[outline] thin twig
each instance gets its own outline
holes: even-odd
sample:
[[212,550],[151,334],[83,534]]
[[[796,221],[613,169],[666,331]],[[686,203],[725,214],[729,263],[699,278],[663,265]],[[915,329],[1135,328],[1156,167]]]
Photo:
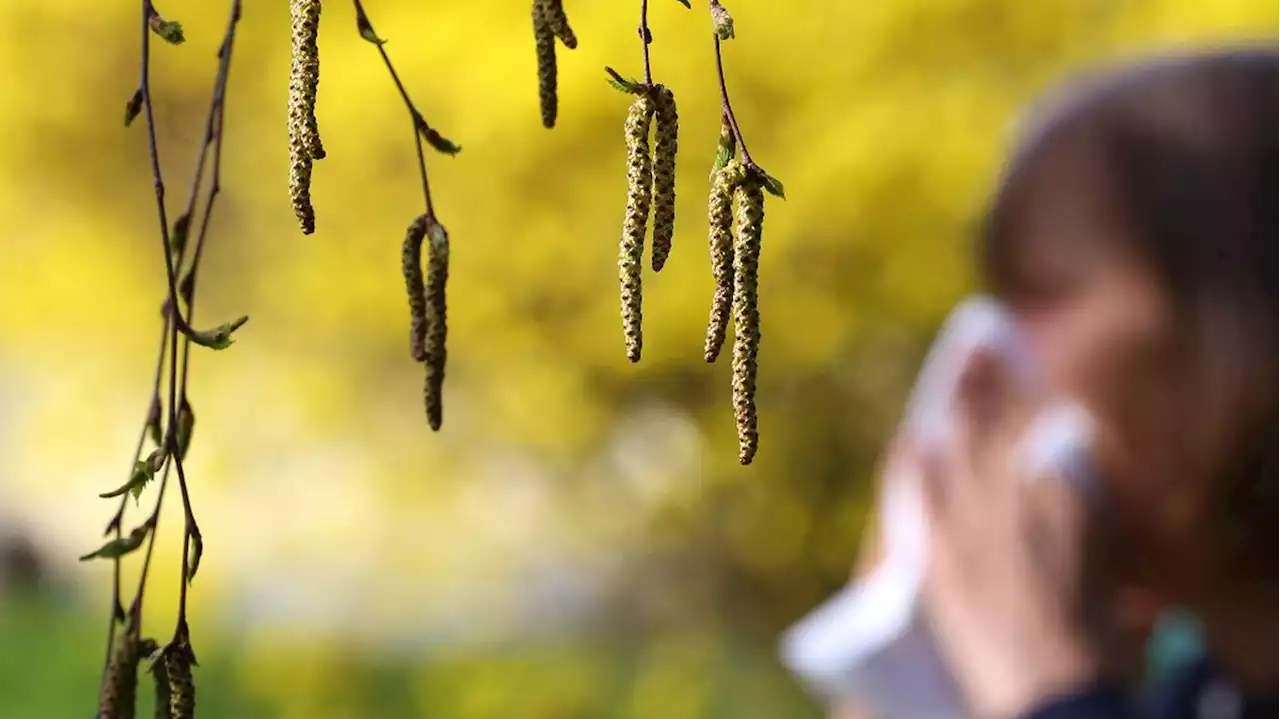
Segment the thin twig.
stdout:
[[[746,145],[745,140],[738,124],[732,108],[727,89],[723,64],[720,38],[713,35],[715,44],[715,53],[721,101],[722,116],[729,126],[742,157],[743,164],[750,168],[759,168],[752,159]],[[718,5],[718,0],[711,0],[712,5]]]
[[[182,316],[175,279],[177,265],[181,265],[183,252],[176,257],[171,246],[164,204],[164,186],[160,171],[149,87],[149,37],[145,20],[152,12],[150,0],[143,0],[144,18],[141,91],[148,127],[148,139],[165,255],[168,290],[165,312],[169,365],[168,411],[163,443],[167,456],[154,508],[147,521],[150,531],[137,589],[129,611],[131,630],[140,637],[142,607],[157,530],[170,470],[176,465],[184,504],[184,545],[178,627],[174,635],[185,626],[185,608],[189,538],[199,532],[190,504],[178,438],[178,421],[179,373],[182,381],[182,398],[186,397],[186,385],[192,339],[191,334],[185,331],[180,374],[178,356],[178,336],[185,321]],[[189,313],[193,311],[195,284],[214,199],[220,190],[220,167],[222,140],[223,108],[235,30],[241,11],[241,0],[233,0],[226,34],[219,50],[219,65],[205,125],[205,133],[188,201],[186,218],[188,222],[196,201],[205,159],[212,143],[214,158],[213,177],[189,271],[183,282]],[[166,355],[162,346],[160,365]],[[121,515],[127,494],[122,500]]]
[[638,34],[643,46],[644,70],[644,81],[646,86],[650,86],[653,84],[650,59],[650,51],[649,46],[652,42],[652,36],[647,23],[647,12],[648,0],[641,0],[640,21],[638,28]]
[[[154,373],[151,385],[153,392],[148,404],[148,413],[142,425],[129,468],[130,477],[136,464],[142,457],[142,450],[148,433],[152,407],[158,402],[159,386],[163,375],[166,343],[169,332],[168,322],[166,317],[161,330]],[[106,650],[102,681],[106,681],[107,670],[114,647],[116,623],[121,620],[120,567],[121,561],[118,556],[112,560],[113,566],[112,597],[109,616]],[[120,540],[122,533],[122,521],[131,493],[125,492],[122,497],[119,507],[107,525],[106,532],[113,533],[113,539]]]
[[[425,206],[425,213],[428,219],[434,221],[435,217],[422,145],[422,135],[431,133],[432,129],[414,104],[393,65],[381,42],[374,43],[411,117],[415,139],[416,149]],[[360,0],[353,0],[359,27],[373,37],[377,36]]]

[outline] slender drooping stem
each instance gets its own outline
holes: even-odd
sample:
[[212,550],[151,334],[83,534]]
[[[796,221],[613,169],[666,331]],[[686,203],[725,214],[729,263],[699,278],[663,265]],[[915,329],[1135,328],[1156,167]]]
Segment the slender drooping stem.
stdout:
[[[726,83],[722,57],[721,41],[718,36],[713,36],[715,44],[715,54],[721,102],[722,116],[729,126],[739,150],[743,164],[750,168],[757,168],[749,153],[746,143],[735,116],[730,101]],[[713,5],[718,4],[717,0],[711,0]]]
[[649,46],[652,42],[652,35],[648,27],[647,20],[647,14],[648,0],[641,0],[640,21],[638,28],[638,35],[641,40],[643,49],[644,69],[644,82],[646,86],[653,85],[651,69],[650,54]]
[[[162,343],[157,370],[157,390],[165,357],[168,357],[168,405],[163,444],[167,457],[160,482],[155,506],[146,523],[150,530],[137,589],[129,611],[131,630],[137,638],[141,633],[141,614],[161,509],[171,468],[176,467],[184,506],[184,550],[178,625],[175,636],[185,628],[185,604],[188,575],[188,540],[199,532],[191,506],[178,438],[178,413],[179,381],[181,377],[181,396],[185,398],[192,334],[182,315],[176,276],[185,254],[183,247],[177,251],[172,247],[164,203],[164,185],[160,170],[149,84],[150,41],[146,20],[153,12],[150,0],[142,0],[144,19],[140,87],[148,130],[148,143],[165,255],[168,295],[165,305],[165,332],[168,342],[167,355]],[[183,282],[182,298],[186,300],[188,315],[193,311],[195,284],[214,199],[220,190],[220,163],[223,134],[223,107],[236,25],[241,13],[241,0],[233,0],[226,33],[218,54],[219,65],[206,121],[202,147],[197,161],[184,219],[188,224],[197,199],[205,160],[212,144],[214,157],[213,177],[189,271]],[[125,493],[114,521],[117,531],[129,494]],[[185,336],[180,371],[178,337],[180,332]]]
[[[435,220],[434,212],[422,143],[424,134],[429,135],[434,132],[414,104],[393,65],[381,42],[374,43],[410,115],[414,133],[417,158],[425,205],[425,214],[429,220]],[[360,0],[353,0],[357,15],[357,21],[362,33],[367,31],[366,39],[377,36]]]
[[[129,468],[130,475],[134,470],[135,464],[142,456],[142,450],[148,433],[153,407],[159,400],[159,388],[163,373],[169,329],[167,315],[161,330],[153,378],[151,383],[152,395],[148,403],[148,414],[142,425]],[[112,560],[113,568],[112,595],[109,617],[105,657],[102,681],[106,681],[106,669],[109,664],[114,647],[116,625],[123,617],[120,588],[120,557]],[[117,510],[107,525],[106,532],[113,535],[113,539],[120,540],[122,533],[122,521],[130,494],[126,492],[122,497]]]

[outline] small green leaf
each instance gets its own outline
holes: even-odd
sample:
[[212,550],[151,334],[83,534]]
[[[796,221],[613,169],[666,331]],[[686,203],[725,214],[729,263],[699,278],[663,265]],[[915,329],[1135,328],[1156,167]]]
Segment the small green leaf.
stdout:
[[781,181],[767,173],[764,173],[763,184],[765,190],[774,195],[785,200],[785,194],[783,184]]
[[119,558],[136,550],[141,546],[149,530],[149,525],[144,525],[134,529],[129,535],[108,541],[95,551],[80,557],[80,561],[85,561],[96,558],[111,559]]
[[143,94],[141,88],[138,88],[126,103],[124,123],[127,128],[131,124],[141,112],[143,104]]
[[609,76],[608,80],[611,86],[621,92],[631,94],[642,94],[645,90],[645,85],[638,81],[621,75],[611,68],[606,65],[605,70]]
[[177,434],[176,438],[178,455],[179,459],[185,460],[192,438],[195,419],[192,407],[184,396],[178,411],[177,422]]
[[736,144],[731,128],[727,122],[722,122],[721,132],[716,156],[712,171],[712,177],[728,164],[735,157]]
[[162,410],[158,394],[153,397],[147,420],[147,430],[150,438],[154,444],[158,446],[162,444]]
[[357,24],[359,33],[362,38],[369,42],[379,46],[386,44],[387,41],[378,37],[362,7],[357,6]]
[[123,495],[127,492],[131,492],[136,499],[146,485],[154,477],[154,472],[151,468],[150,458],[136,461],[134,468],[128,481],[117,489],[98,495],[102,498],[111,498]]
[[224,350],[233,344],[232,334],[240,327],[248,321],[248,316],[244,316],[234,321],[225,323],[211,330],[197,331],[192,332],[190,338],[198,344],[216,350]]
[[184,212],[180,217],[175,220],[170,235],[170,246],[173,253],[181,257],[185,251],[189,232],[190,220],[190,215]]
[[187,571],[187,576],[186,578],[189,585],[193,581],[199,566],[203,551],[203,544],[201,534],[197,531],[191,534],[189,540],[191,543],[191,552],[189,565]]
[[181,23],[176,21],[166,21],[157,14],[153,14],[149,20],[150,29],[167,42],[174,45],[179,45],[186,41],[185,39]]
[[735,37],[734,21],[729,12],[718,2],[712,2],[710,9],[715,33],[720,40],[728,40]]

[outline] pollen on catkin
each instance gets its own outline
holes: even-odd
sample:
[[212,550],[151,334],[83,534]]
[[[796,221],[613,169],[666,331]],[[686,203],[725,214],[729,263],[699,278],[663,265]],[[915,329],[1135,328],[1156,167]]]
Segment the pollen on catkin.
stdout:
[[671,251],[674,230],[676,197],[675,192],[675,171],[678,142],[678,116],[674,96],[671,90],[658,84],[655,88],[655,110],[656,120],[654,158],[652,166],[653,186],[653,223],[652,268],[656,273],[662,269]]
[[557,92],[557,65],[555,49],[555,35],[547,18],[541,8],[542,0],[535,0],[533,4],[532,16],[537,58],[541,117],[544,127],[551,128],[555,125],[558,107]]
[[429,425],[433,431],[438,431],[442,425],[443,411],[442,392],[447,356],[447,314],[446,287],[448,278],[449,250],[448,234],[444,226],[432,220],[427,229],[429,254],[425,287],[426,331],[424,348],[426,371],[424,398]]
[[193,719],[195,711],[195,687],[191,668],[194,662],[194,657],[185,641],[168,647],[162,656],[169,685],[169,715],[171,719]]
[[[320,71],[320,60],[318,46],[318,34],[321,11],[321,0],[291,0],[292,38],[292,76],[298,79],[298,109],[303,136],[303,142],[312,160],[324,159],[325,153],[319,135],[315,112]],[[291,86],[291,100],[294,93]]]
[[[168,673],[164,659],[160,657],[151,663],[150,671],[152,672],[155,693],[154,712],[155,719],[169,719],[171,698]],[[153,654],[158,647],[154,641],[147,640],[151,645],[143,650],[146,655]]]
[[577,48],[577,38],[570,26],[564,9],[562,0],[534,0],[553,34],[569,49]]
[[318,81],[318,48],[316,41],[320,5],[319,0],[291,0],[290,7],[292,23],[292,66],[290,75],[288,113],[290,154],[290,196],[295,215],[304,234],[314,233],[315,219],[310,193],[312,166],[318,144],[318,135],[314,135],[315,123],[314,115],[315,93]]
[[427,301],[421,262],[421,252],[423,241],[426,235],[428,219],[426,215],[420,215],[408,226],[402,248],[402,268],[408,300],[411,320],[410,329],[410,345],[412,358],[418,362],[424,362],[427,356],[425,346],[427,334]]
[[118,636],[100,690],[96,719],[131,719],[135,716],[137,667],[143,653],[141,643],[126,631]]
[[631,105],[625,125],[625,136],[628,152],[628,192],[626,210],[620,243],[618,265],[619,270],[621,315],[627,356],[631,362],[638,362],[641,356],[642,344],[642,271],[644,242],[651,201],[651,162],[649,150],[649,129],[654,109],[652,100],[646,95],[641,95]]
[[739,462],[744,465],[750,464],[758,448],[758,420],[755,402],[759,346],[761,337],[758,304],[758,277],[764,209],[764,200],[762,186],[756,178],[749,178],[734,190],[737,232],[734,244],[734,260],[733,316],[735,328],[732,374],[733,403],[739,443]]
[[715,287],[704,346],[704,360],[710,364],[716,361],[723,346],[731,314],[734,289],[734,255],[732,230],[733,212],[732,202],[734,190],[746,177],[746,167],[739,163],[731,162],[715,174],[710,193],[708,209],[710,258]]

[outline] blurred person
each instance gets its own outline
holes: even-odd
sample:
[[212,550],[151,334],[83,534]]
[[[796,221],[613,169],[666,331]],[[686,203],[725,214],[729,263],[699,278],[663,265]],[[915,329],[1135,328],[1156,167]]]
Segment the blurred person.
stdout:
[[29,536],[15,528],[6,527],[4,522],[0,520],[0,600],[34,597],[42,587],[44,568],[44,562],[36,546]]
[[[1047,380],[1049,394],[1035,399],[1013,391],[1005,368],[990,354],[972,357],[962,379],[954,442],[934,452],[900,443],[891,460],[911,463],[924,486],[932,544],[925,603],[944,656],[975,717],[1054,719],[1131,717],[1228,719],[1277,715],[1277,294],[1276,290],[1277,52],[1260,48],[1168,57],[1073,81],[1041,104],[1008,167],[991,209],[980,252],[986,283],[1017,319]],[[1135,701],[1127,694],[1113,660],[1117,625],[1099,634],[1097,619],[1126,602],[1120,589],[1194,614],[1205,650]],[[1017,440],[1035,411],[1055,398],[1068,398],[1088,409],[1095,423],[1095,491],[1082,494],[1063,481],[1024,476],[1013,459]]]

